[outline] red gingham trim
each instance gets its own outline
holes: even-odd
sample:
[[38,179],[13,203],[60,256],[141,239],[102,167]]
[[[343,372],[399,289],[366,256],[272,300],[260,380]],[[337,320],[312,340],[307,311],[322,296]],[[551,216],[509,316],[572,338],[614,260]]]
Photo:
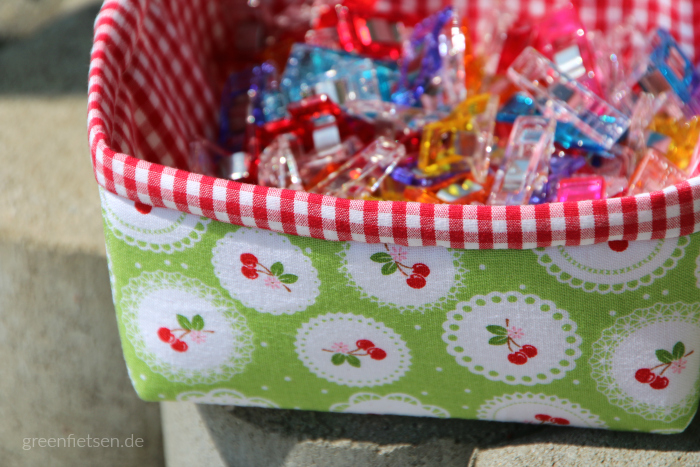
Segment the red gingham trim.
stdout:
[[[260,187],[207,177],[167,167],[174,164],[185,168],[189,141],[197,137],[213,137],[218,103],[214,84],[223,79],[208,65],[208,59],[221,53],[227,35],[222,10],[232,0],[170,0],[164,3],[145,0],[107,0],[97,18],[89,78],[88,129],[94,171],[98,184],[115,194],[150,205],[178,210],[228,223],[327,240],[393,243],[414,246],[445,246],[463,249],[523,249],[561,245],[582,245],[615,240],[643,240],[682,236],[700,231],[700,177],[659,192],[620,199],[507,207],[434,205],[416,203],[346,200],[294,191]],[[700,44],[700,7],[691,0],[580,0],[576,2],[588,27],[605,29],[632,15],[646,29],[661,25],[672,29],[691,56]],[[379,0],[377,8],[386,11],[435,11],[444,0]],[[523,14],[536,15],[561,2],[534,0],[504,0],[505,6]],[[458,2],[458,6],[478,19],[493,2],[474,0]],[[139,153],[143,160],[128,155]],[[279,0],[273,6],[281,8]]]

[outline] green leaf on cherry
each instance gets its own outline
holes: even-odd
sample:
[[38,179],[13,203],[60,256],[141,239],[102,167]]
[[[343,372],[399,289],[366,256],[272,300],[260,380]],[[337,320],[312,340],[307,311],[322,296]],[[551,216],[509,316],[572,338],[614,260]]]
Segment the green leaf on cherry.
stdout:
[[506,345],[508,342],[508,337],[506,336],[495,336],[489,339],[489,344],[492,345]]
[[196,331],[200,331],[204,329],[204,321],[200,314],[198,314],[193,317],[191,322],[192,328],[192,329]]
[[281,282],[285,284],[292,284],[298,281],[298,276],[291,274],[284,274],[279,277],[280,282]]
[[274,276],[280,276],[284,274],[284,267],[282,263],[280,262],[276,262],[271,266],[270,270]]
[[331,362],[335,365],[342,365],[345,361],[347,356],[345,354],[339,353],[334,353],[331,358]]
[[679,341],[674,345],[673,350],[673,358],[674,360],[678,360],[682,358],[685,354],[685,347],[683,343]]
[[349,364],[354,367],[359,368],[361,367],[361,363],[360,359],[353,355],[346,355],[346,359]]
[[506,328],[502,326],[496,325],[488,325],[486,328],[489,332],[498,336],[507,336],[508,333]]
[[380,263],[386,263],[393,260],[392,259],[392,258],[388,253],[384,252],[380,252],[373,254],[370,258],[372,261]]
[[177,319],[179,324],[183,329],[187,331],[191,331],[192,329],[192,325],[187,317],[183,316],[184,315],[177,314]]
[[657,358],[661,363],[666,364],[673,362],[674,359],[672,354],[666,350],[664,349],[660,349],[655,351]]
[[383,265],[381,271],[383,275],[390,275],[397,271],[398,267],[396,263],[392,261]]

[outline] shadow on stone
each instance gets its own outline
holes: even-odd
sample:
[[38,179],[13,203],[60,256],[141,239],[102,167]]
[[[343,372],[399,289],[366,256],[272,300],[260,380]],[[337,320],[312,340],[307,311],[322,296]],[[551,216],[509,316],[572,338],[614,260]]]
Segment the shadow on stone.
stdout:
[[0,43],[0,94],[62,95],[71,94],[85,95],[87,91],[87,81],[94,22],[99,10],[99,5],[91,5],[59,18],[43,27],[33,34],[25,38]]
[[475,449],[537,433],[542,429],[528,425],[460,420],[440,420],[427,418],[378,415],[363,415],[236,407],[229,410],[214,406],[200,405],[198,410],[224,462],[230,466],[251,466],[332,465],[336,467],[363,465],[411,466],[417,465],[464,466],[472,455]]
[[693,452],[700,452],[700,416],[696,416],[692,423],[683,433],[671,435],[593,430],[584,429],[547,427],[532,436],[501,444],[501,446],[540,443],[550,443],[580,446],[638,450]]
[[235,467],[316,465],[337,467],[361,465],[382,466],[467,465],[477,451],[519,446],[542,450],[544,445],[564,445],[572,447],[613,448],[617,450],[654,451],[675,451],[688,453],[700,451],[700,418],[696,419],[684,433],[670,436],[649,434],[568,428],[551,428],[517,424],[462,420],[443,420],[409,417],[328,413],[239,407],[228,409],[216,406],[200,405],[198,411],[225,465]]
[[[86,466],[163,466],[162,438],[158,405],[139,400],[129,382],[123,359],[111,295],[106,258],[100,255],[29,246],[24,242],[8,242],[0,238],[0,355],[2,359],[0,383],[0,464],[4,467],[35,465]],[[120,448],[112,445],[99,449],[72,446],[56,449],[25,449],[27,439],[69,437],[118,438],[120,442],[131,436],[145,440],[143,448]]]

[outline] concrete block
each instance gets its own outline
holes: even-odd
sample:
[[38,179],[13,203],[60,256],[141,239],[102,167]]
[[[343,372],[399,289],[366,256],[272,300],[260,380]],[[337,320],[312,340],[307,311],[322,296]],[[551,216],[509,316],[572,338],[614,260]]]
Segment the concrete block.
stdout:
[[207,430],[203,420],[199,416],[196,404],[172,402],[162,402],[161,407],[161,416],[165,449],[165,456],[166,464],[172,466],[189,466],[227,467]]
[[425,418],[309,412],[255,408],[235,408],[184,403],[162,403],[167,467],[185,467],[200,458],[199,465],[238,467],[356,467],[470,466],[476,467],[553,465],[579,467],[594,465],[618,466],[700,466],[700,419],[696,420],[684,434],[670,436],[565,428],[554,428],[516,424],[461,420],[441,420]]

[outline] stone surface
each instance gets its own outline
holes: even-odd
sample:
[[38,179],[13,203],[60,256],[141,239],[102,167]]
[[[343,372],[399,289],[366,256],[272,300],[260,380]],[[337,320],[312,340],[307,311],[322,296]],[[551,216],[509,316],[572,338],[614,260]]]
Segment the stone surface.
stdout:
[[[162,464],[162,444],[158,405],[144,403],[137,398],[130,384],[122,357],[108,278],[106,260],[103,255],[54,246],[26,245],[22,242],[3,239],[0,234],[0,355],[3,361],[0,382],[0,464],[6,467],[41,465],[64,466],[156,466]],[[118,438],[120,443],[132,436],[145,440],[142,448],[40,448],[24,449],[26,439],[67,437],[72,434],[76,438]],[[93,191],[91,201],[97,197]]]
[[[40,465],[63,466],[158,466],[164,463],[159,405],[140,402],[130,384],[122,355],[108,277],[98,193],[90,164],[86,126],[86,87],[91,31],[97,9],[94,0],[91,5],[55,19],[28,38],[0,44],[0,229],[0,429],[0,465],[9,467]],[[69,437],[116,438],[121,443],[132,436],[145,440],[142,448],[40,448],[36,439],[34,448],[25,449],[25,439]],[[0,11],[5,7],[14,0],[1,0]]]
[[165,454],[166,464],[170,466],[192,466],[225,467],[226,465],[222,459],[199,414],[196,404],[172,402],[162,402],[161,407],[161,416],[164,441],[166,445]]
[[95,4],[97,0],[3,0],[0,3],[0,40],[17,37],[26,36],[34,31],[43,24],[52,20],[57,16],[64,14],[69,14],[76,9],[88,4]]
[[[31,35],[23,39],[0,44],[0,95],[61,95],[72,94],[82,97],[86,95],[89,58],[92,42],[92,27],[100,6],[93,0],[89,2],[82,1],[88,4],[67,12],[61,12],[50,22],[43,25]],[[86,135],[82,141],[88,141]]]
[[[526,425],[462,420],[442,420],[408,417],[303,412],[255,408],[233,408],[182,403],[162,403],[167,466],[172,467],[191,466],[194,459],[205,459],[212,463],[198,463],[202,465],[237,467],[273,466],[278,467],[348,467],[471,466],[475,467],[566,466],[700,466],[700,418],[695,420],[684,434],[670,436],[568,428],[536,427]],[[213,456],[214,445],[219,456]]]

